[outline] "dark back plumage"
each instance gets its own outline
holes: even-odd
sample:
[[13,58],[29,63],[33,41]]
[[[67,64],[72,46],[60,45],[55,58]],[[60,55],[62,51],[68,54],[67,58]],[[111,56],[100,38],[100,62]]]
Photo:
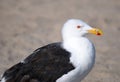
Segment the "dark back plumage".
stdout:
[[70,62],[70,53],[64,49],[62,48],[61,43],[52,43],[54,44],[50,44],[43,47],[39,48],[36,50],[29,56],[24,60],[24,63],[21,62],[15,65],[6,71],[5,72],[3,75],[3,79],[5,76],[6,82],[57,82],[55,81],[63,75],[74,69],[74,67]]

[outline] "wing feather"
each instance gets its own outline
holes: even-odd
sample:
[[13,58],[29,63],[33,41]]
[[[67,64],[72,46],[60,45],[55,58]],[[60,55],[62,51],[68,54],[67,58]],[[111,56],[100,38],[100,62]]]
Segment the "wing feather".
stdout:
[[52,43],[54,44],[50,44],[43,47],[39,48],[36,50],[29,56],[24,60],[24,63],[19,63],[10,68],[11,69],[6,70],[4,74],[3,73],[3,78],[5,78],[6,82],[56,82],[56,80],[62,76],[64,74],[65,74],[74,69],[74,67],[70,62],[69,57],[70,59],[70,53],[65,50],[61,47],[61,43]]

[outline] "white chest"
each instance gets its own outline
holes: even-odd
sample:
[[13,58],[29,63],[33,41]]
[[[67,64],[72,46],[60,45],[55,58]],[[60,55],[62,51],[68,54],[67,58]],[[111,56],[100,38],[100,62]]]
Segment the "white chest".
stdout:
[[64,43],[63,46],[64,48],[70,52],[71,52],[70,62],[75,66],[75,70],[72,71],[67,74],[62,76],[57,82],[63,82],[61,81],[66,82],[80,82],[89,72],[93,66],[95,61],[95,50],[93,44],[87,39],[85,38],[75,39],[76,38],[69,40]]
[[95,50],[93,45],[87,38],[83,38],[77,39],[74,38],[74,39],[69,40],[64,43],[64,48],[70,52],[71,54],[71,58],[70,59],[71,63],[73,63],[75,67],[79,66],[83,66],[83,67],[90,64],[91,63],[92,63],[95,58]]

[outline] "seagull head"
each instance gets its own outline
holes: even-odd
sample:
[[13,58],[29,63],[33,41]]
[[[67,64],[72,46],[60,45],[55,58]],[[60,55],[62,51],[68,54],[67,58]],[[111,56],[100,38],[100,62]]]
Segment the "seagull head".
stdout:
[[71,19],[67,21],[64,25],[62,31],[63,38],[67,38],[76,37],[83,37],[87,34],[89,33],[97,35],[99,35],[99,36],[103,34],[102,30],[98,29],[99,28],[94,28],[90,26],[81,20],[75,19]]

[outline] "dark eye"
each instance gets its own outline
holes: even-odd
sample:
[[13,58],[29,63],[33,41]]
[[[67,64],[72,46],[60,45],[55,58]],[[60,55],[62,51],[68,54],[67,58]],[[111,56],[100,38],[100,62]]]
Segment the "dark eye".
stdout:
[[82,27],[80,26],[79,24],[77,27],[78,29]]

